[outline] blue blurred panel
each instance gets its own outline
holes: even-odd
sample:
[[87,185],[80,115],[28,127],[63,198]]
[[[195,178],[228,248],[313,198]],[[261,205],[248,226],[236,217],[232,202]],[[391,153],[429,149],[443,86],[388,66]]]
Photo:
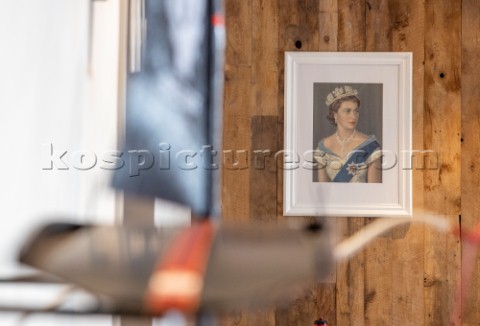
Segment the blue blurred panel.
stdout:
[[214,28],[211,24],[211,16],[215,9],[213,2],[206,0],[175,0],[167,1],[147,0],[145,9],[146,23],[146,37],[142,50],[141,71],[129,74],[127,85],[126,131],[126,143],[121,159],[125,164],[118,170],[114,178],[114,186],[135,194],[162,198],[180,203],[191,207],[193,213],[203,216],[211,215],[216,205],[214,197],[218,190],[213,188],[218,186],[214,179],[218,173],[218,158],[214,152],[220,139],[219,104],[215,98],[221,90],[216,75],[222,49],[216,45]]

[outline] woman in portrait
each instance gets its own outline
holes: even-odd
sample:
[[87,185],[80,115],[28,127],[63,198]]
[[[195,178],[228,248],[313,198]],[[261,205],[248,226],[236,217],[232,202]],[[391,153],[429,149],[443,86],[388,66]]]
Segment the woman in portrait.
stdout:
[[332,92],[328,94],[325,102],[329,110],[327,118],[336,128],[336,131],[331,135],[320,140],[314,156],[315,160],[318,164],[318,181],[323,182],[345,182],[368,183],[382,183],[381,164],[381,156],[380,145],[375,136],[376,135],[367,135],[357,130],[356,129],[360,114],[360,101],[357,90],[350,86],[342,86],[335,88]]

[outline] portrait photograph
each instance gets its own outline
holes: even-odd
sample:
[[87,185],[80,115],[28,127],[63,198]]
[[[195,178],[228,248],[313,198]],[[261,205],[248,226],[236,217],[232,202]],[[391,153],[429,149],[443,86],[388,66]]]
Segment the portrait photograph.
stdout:
[[404,52],[370,53],[285,52],[285,59],[284,186],[284,215],[299,216],[311,215],[332,216],[412,216],[412,180],[410,158],[412,138],[411,124],[412,54]]
[[351,83],[347,81],[343,83],[314,83],[313,98],[313,140],[314,158],[318,168],[313,170],[312,177],[314,182],[359,182],[382,183],[381,159],[382,129],[382,84],[365,84]]

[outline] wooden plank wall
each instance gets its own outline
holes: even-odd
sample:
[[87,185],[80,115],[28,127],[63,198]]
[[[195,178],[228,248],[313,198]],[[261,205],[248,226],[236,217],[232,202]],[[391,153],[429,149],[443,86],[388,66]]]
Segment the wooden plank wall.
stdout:
[[[438,152],[438,166],[425,165],[425,169],[414,169],[414,209],[427,209],[447,218],[462,228],[472,228],[477,224],[480,205],[477,195],[480,182],[480,165],[477,160],[477,152],[480,141],[480,0],[238,0],[225,0],[227,32],[224,129],[224,156],[223,189],[223,221],[241,221],[249,223],[285,222],[282,212],[283,178],[273,154],[283,148],[284,51],[413,51],[413,149],[430,149]],[[441,234],[415,224],[378,239],[365,250],[347,263],[338,265],[332,277],[308,291],[289,306],[256,312],[239,312],[222,320],[221,325],[311,325],[316,318],[324,316],[333,325],[475,325],[480,321],[480,277],[473,275],[469,300],[463,303],[464,314],[451,315],[456,289],[461,279],[462,264],[474,258],[465,255],[460,242],[451,236]],[[370,222],[367,218],[337,218],[335,222],[342,234],[347,236]],[[476,272],[480,271],[480,262],[477,258]]]

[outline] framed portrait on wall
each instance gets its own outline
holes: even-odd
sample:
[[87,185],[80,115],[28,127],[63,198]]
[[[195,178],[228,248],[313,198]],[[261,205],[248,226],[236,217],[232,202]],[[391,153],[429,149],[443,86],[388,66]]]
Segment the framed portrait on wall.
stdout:
[[397,216],[407,217],[412,215],[412,180],[411,167],[412,151],[411,147],[412,131],[411,125],[412,53],[385,53],[285,52],[285,147],[283,152],[284,162],[284,215],[291,216],[319,215],[324,216]]

